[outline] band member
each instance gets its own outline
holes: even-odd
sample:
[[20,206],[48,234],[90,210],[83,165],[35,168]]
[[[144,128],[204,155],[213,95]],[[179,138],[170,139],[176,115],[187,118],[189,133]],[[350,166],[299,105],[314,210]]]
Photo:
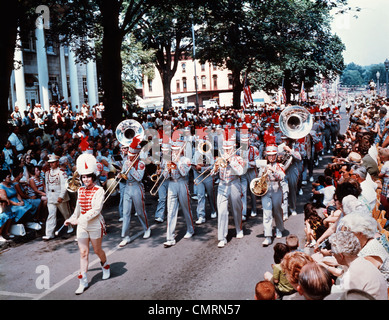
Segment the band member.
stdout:
[[[125,179],[121,179],[119,183],[120,198],[119,207],[118,206],[119,212],[119,221],[123,221],[123,202],[125,191],[126,184],[126,180]],[[128,151],[129,147],[124,145],[121,145],[120,147],[122,160],[120,160],[116,161],[116,165],[122,168],[124,164],[127,160],[128,156]]]
[[[213,170],[215,174],[219,173],[220,180],[218,188],[217,200],[218,218],[218,247],[223,248],[227,243],[228,226],[229,216],[228,205],[230,204],[235,222],[236,236],[238,239],[243,238],[242,219],[242,211],[243,207],[242,198],[242,187],[240,177],[244,171],[244,165],[243,158],[234,154],[235,139],[225,139],[223,142],[223,159],[217,158]],[[228,159],[226,167],[223,165],[224,159]]]
[[[67,177],[66,173],[59,168],[59,157],[54,154],[50,154],[48,162],[50,166],[50,170],[45,174],[45,180],[48,202],[47,201],[48,212],[48,216],[46,221],[45,236],[42,237],[43,240],[49,240],[54,238],[54,232],[57,222],[57,208],[61,213],[66,221],[70,216],[69,196],[67,192]],[[68,227],[68,233],[73,232],[73,228],[70,224]]]
[[264,233],[265,239],[262,244],[263,246],[267,246],[271,244],[273,235],[272,230],[273,216],[276,224],[276,237],[281,239],[284,228],[282,207],[283,197],[283,192],[281,183],[285,176],[283,165],[276,162],[278,149],[276,145],[270,145],[266,147],[266,154],[268,162],[267,166],[259,172],[259,176],[265,173],[263,170],[267,170],[268,180],[268,192],[262,197],[263,217]]
[[162,155],[160,161],[159,167],[156,173],[159,178],[162,173],[163,175],[161,178],[163,181],[158,190],[158,202],[155,214],[155,222],[161,223],[164,221],[167,204],[167,195],[168,191],[169,179],[165,178],[167,174],[166,166],[168,161],[164,158],[168,155],[170,148],[170,144],[168,139],[163,139],[161,147]]
[[290,165],[285,170],[286,178],[288,182],[289,193],[288,194],[288,200],[289,210],[292,215],[297,215],[296,208],[297,198],[298,186],[298,182],[300,173],[299,166],[302,160],[302,159],[297,147],[296,149],[293,144],[294,140],[289,138],[287,138],[285,142],[284,149],[292,158]]
[[241,146],[246,146],[246,148],[240,153],[245,161],[246,171],[241,177],[242,191],[243,196],[242,200],[243,204],[242,218],[244,222],[246,220],[247,204],[247,193],[250,192],[251,202],[251,216],[254,217],[257,215],[256,206],[256,197],[251,191],[249,187],[252,180],[257,177],[257,172],[255,163],[258,158],[259,160],[259,152],[258,148],[253,145],[248,145],[249,139],[249,133],[241,133],[240,139],[241,143]]
[[178,139],[174,139],[171,145],[172,151],[172,160],[166,166],[169,179],[168,191],[167,214],[167,241],[163,243],[165,248],[176,245],[175,235],[175,231],[177,220],[179,206],[180,206],[186,221],[187,231],[184,238],[188,239],[192,237],[194,233],[194,227],[192,217],[190,202],[190,196],[188,184],[188,174],[191,167],[191,163],[190,159],[182,155],[185,145],[183,141]]
[[125,176],[126,184],[123,201],[123,222],[121,235],[123,239],[118,246],[122,247],[130,242],[129,230],[130,226],[132,205],[134,205],[135,210],[144,230],[144,234],[143,238],[148,239],[152,233],[148,223],[147,214],[145,208],[144,186],[141,182],[143,178],[145,170],[145,163],[137,157],[142,148],[134,138],[133,141],[129,147],[128,158],[122,169],[122,174]]
[[75,209],[73,215],[65,221],[64,225],[77,225],[77,238],[80,251],[80,273],[78,277],[80,281],[78,289],[74,292],[78,295],[83,293],[88,287],[87,273],[88,269],[89,253],[89,242],[91,243],[94,251],[99,258],[103,274],[101,279],[105,280],[110,277],[110,267],[107,262],[107,258],[102,246],[102,240],[105,233],[105,222],[101,213],[105,194],[104,189],[96,184],[96,174],[97,164],[96,159],[93,155],[84,153],[79,156],[76,163],[78,174],[79,172],[83,185],[78,190],[78,197]]
[[[192,164],[193,168],[195,185],[197,186],[197,195],[198,199],[197,212],[197,216],[198,220],[194,223],[201,224],[206,222],[205,214],[206,198],[206,193],[207,193],[209,202],[211,209],[211,218],[217,218],[216,208],[215,193],[214,187],[215,188],[214,176],[210,175],[210,170],[214,163],[213,153],[213,149],[214,148],[210,147],[210,150],[203,151],[195,150],[193,159],[192,160]],[[199,142],[200,147],[207,146],[206,141],[209,141],[205,135],[204,140]],[[211,146],[210,142],[208,145]]]

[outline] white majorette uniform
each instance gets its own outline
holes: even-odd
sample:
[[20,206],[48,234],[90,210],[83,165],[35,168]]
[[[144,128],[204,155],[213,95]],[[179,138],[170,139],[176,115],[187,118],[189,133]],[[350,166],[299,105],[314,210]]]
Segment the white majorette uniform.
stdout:
[[224,140],[223,142],[224,158],[228,158],[228,165],[224,168],[218,165],[218,160],[216,159],[214,174],[219,173],[220,180],[218,188],[217,200],[218,218],[218,247],[221,248],[227,244],[227,240],[229,215],[228,206],[230,203],[234,219],[237,238],[243,238],[242,219],[242,211],[243,207],[242,198],[242,187],[240,177],[244,171],[244,163],[242,157],[236,155],[228,156],[234,152],[233,148],[235,144],[235,140]]
[[145,163],[138,158],[133,165],[132,163],[142,148],[138,145],[130,145],[128,158],[122,169],[123,174],[127,171],[130,165],[132,165],[131,169],[127,175],[127,179],[123,201],[123,222],[121,235],[124,239],[119,243],[120,248],[130,242],[129,230],[130,226],[132,205],[134,204],[134,207],[138,217],[144,230],[144,234],[143,238],[149,238],[151,233],[145,208],[144,186],[141,182],[143,178],[145,170]]
[[[46,173],[45,177],[45,181],[48,201],[47,203],[48,211],[48,216],[46,222],[45,236],[42,239],[47,240],[54,238],[54,233],[57,222],[57,208],[61,213],[66,221],[70,215],[69,196],[67,192],[67,177],[66,172],[62,171],[59,167],[59,157],[53,154],[50,154],[48,162],[51,163],[58,163],[51,166],[50,170]],[[68,233],[72,233],[73,229],[70,225],[68,228]],[[60,197],[62,200],[59,202]]]
[[[263,217],[264,233],[265,239],[262,244],[265,246],[272,244],[272,228],[273,216],[276,224],[276,234],[277,238],[281,238],[284,230],[282,206],[283,198],[283,192],[281,183],[285,176],[285,173],[282,164],[276,162],[277,149],[278,149],[276,145],[269,145],[266,149],[266,154],[269,162],[266,168],[268,176],[267,182],[268,184],[268,192],[262,197]],[[259,176],[262,176],[262,172],[259,172]]]
[[249,187],[252,180],[257,177],[256,160],[258,160],[260,155],[257,147],[253,145],[248,145],[249,138],[249,134],[241,133],[241,147],[246,145],[246,149],[241,150],[240,154],[241,154],[245,164],[245,173],[241,176],[242,192],[243,196],[242,200],[243,204],[242,217],[244,222],[246,220],[247,208],[247,193],[250,192],[251,200],[251,216],[253,217],[257,215],[256,201],[256,197],[251,191]]
[[178,141],[173,141],[171,146],[173,151],[172,162],[167,164],[167,172],[169,180],[168,190],[167,211],[167,241],[163,243],[165,247],[170,247],[176,245],[175,235],[175,231],[179,206],[180,204],[187,226],[187,231],[184,237],[186,239],[191,238],[194,233],[194,228],[190,202],[190,196],[188,184],[188,174],[191,167],[191,162],[189,158],[180,155],[183,150],[184,144],[182,140],[176,140]]
[[[214,163],[213,151],[213,147],[209,150],[203,154],[196,149],[192,161],[193,170],[195,182],[196,182],[197,190],[198,203],[197,208],[197,219],[196,224],[201,224],[206,222],[206,214],[205,210],[206,204],[206,193],[207,193],[209,202],[211,209],[211,218],[216,218],[217,214],[216,213],[215,188],[215,184],[214,177],[210,174],[210,170]],[[198,142],[202,143],[203,141]]]
[[[105,221],[102,215],[102,210],[104,202],[105,193],[104,188],[95,184],[97,167],[97,163],[96,159],[93,155],[86,153],[82,153],[77,159],[76,163],[77,171],[80,175],[83,182],[88,181],[85,186],[81,186],[78,190],[78,196],[76,206],[73,215],[65,221],[65,224],[72,224],[77,225],[77,237],[80,250],[85,250],[84,246],[89,247],[89,241],[92,241],[93,246],[96,253],[99,257],[103,274],[102,279],[105,280],[110,277],[110,267],[107,262],[105,253],[101,247],[101,243],[94,241],[101,239],[106,233]],[[81,253],[81,270],[78,278],[80,281],[79,286],[75,293],[82,294],[88,286],[87,274],[86,274],[88,266],[85,262]]]

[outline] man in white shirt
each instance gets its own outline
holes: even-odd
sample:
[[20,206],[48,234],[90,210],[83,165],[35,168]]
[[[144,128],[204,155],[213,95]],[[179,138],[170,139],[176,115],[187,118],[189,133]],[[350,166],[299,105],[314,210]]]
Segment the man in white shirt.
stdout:
[[24,146],[22,141],[19,135],[20,130],[18,126],[14,126],[13,129],[13,131],[8,138],[8,139],[15,148],[17,153],[22,153],[24,150]]

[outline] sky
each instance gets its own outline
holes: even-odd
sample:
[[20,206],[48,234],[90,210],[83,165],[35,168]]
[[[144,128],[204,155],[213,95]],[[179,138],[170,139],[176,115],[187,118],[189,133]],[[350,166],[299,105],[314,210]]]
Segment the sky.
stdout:
[[[360,7],[362,11],[348,14],[339,15],[335,16],[332,25],[332,31],[340,37],[347,48],[343,53],[345,64],[353,62],[359,65],[364,66],[375,64],[382,63],[389,58],[389,0],[349,0],[349,5],[353,7]],[[352,17],[355,13],[359,18]]]

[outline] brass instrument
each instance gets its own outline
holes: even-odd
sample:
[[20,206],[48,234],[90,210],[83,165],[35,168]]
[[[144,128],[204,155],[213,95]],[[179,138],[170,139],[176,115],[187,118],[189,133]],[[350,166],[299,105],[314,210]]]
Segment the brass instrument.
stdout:
[[254,178],[250,183],[250,189],[253,194],[257,196],[264,196],[268,191],[268,185],[267,181],[268,173],[266,168],[264,172],[260,177],[256,178]]
[[[132,119],[128,119],[119,123],[115,131],[116,139],[122,144],[126,146],[130,145],[135,137],[140,141],[142,141],[144,137],[144,129],[142,125],[137,121]],[[104,204],[109,197],[116,189],[119,183],[122,179],[127,180],[127,176],[129,172],[138,159],[142,150],[141,150],[130,164],[125,172],[119,172],[114,181],[106,191],[105,193]]]
[[67,180],[67,184],[66,188],[69,192],[73,193],[78,191],[78,190],[82,185],[82,184],[81,180],[77,171],[75,171],[72,177]]
[[[241,147],[237,149],[233,152],[233,153],[226,157],[217,157],[213,166],[211,167],[213,168],[210,167],[199,175],[195,180],[194,178],[194,184],[197,185],[201,184],[207,177],[214,174],[215,172],[215,167],[218,166],[225,168],[228,166],[228,162],[229,158],[230,158],[239,151],[242,147]],[[197,180],[202,176],[203,176],[205,172],[209,171],[210,169],[210,171],[202,180],[198,182]]]
[[[168,175],[172,169],[176,169],[178,167],[177,166],[174,162],[178,161],[178,158],[181,153],[184,149],[187,143],[187,141],[185,141],[183,145],[175,155],[176,156],[172,159],[173,160],[168,162],[165,168],[157,178],[154,177],[154,184],[150,191],[150,195],[154,196],[158,193],[159,189],[166,179],[167,179]],[[159,184],[160,179],[164,174],[164,177],[161,183]],[[154,190],[157,186],[159,187],[155,190]]]
[[281,131],[288,137],[292,139],[299,139],[305,137],[311,131],[313,124],[313,119],[312,115],[306,108],[299,106],[291,106],[284,109],[281,113],[279,117],[279,126]]

